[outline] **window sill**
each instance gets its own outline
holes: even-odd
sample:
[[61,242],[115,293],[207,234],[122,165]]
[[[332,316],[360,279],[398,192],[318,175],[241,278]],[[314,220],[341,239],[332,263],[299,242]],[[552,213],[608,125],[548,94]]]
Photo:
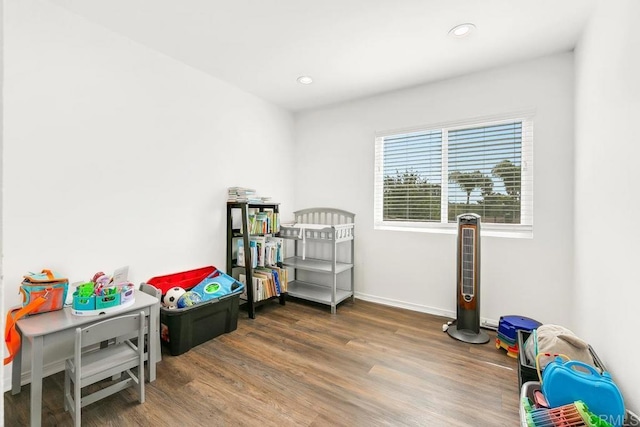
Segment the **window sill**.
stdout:
[[[374,225],[374,230],[387,231],[394,231],[441,234],[457,234],[457,224],[447,224],[435,223],[426,225],[413,223],[403,225],[383,223]],[[481,224],[481,236],[486,237],[513,238],[522,239],[529,239],[533,238],[533,226],[513,226],[493,224]]]

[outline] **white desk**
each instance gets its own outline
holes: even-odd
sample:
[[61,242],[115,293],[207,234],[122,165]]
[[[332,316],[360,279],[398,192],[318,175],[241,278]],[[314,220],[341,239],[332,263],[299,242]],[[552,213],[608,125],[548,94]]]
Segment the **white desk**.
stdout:
[[[72,357],[74,350],[75,329],[109,318],[125,314],[138,312],[142,310],[149,319],[148,338],[148,378],[150,382],[155,380],[156,374],[156,362],[160,360],[161,356],[159,336],[159,299],[140,291],[136,291],[134,303],[125,309],[96,316],[74,316],[69,308],[47,313],[43,313],[31,316],[18,320],[16,324],[23,341],[28,339],[31,344],[31,403],[30,414],[31,426],[41,426],[43,360],[43,356],[47,351],[48,347],[55,344],[56,350],[60,351],[61,342],[66,354],[60,357]],[[12,368],[12,394],[18,394],[21,389],[22,349],[14,357]]]

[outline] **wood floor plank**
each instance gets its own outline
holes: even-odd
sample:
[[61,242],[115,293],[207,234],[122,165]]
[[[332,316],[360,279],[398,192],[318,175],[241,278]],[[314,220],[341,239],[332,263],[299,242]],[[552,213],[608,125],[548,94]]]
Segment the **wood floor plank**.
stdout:
[[[83,426],[260,426],[489,426],[518,426],[517,363],[494,345],[495,333],[490,333],[492,342],[482,345],[472,345],[453,340],[440,327],[448,319],[358,300],[341,304],[336,315],[331,315],[326,306],[290,301],[284,306],[270,304],[260,307],[256,319],[248,319],[246,313],[241,311],[237,330],[200,345],[181,355],[172,357],[163,349],[163,360],[158,365],[157,381],[146,385],[146,403],[138,404],[135,391],[127,390],[84,408],[82,412]],[[45,378],[43,385],[43,426],[72,426],[71,418],[63,409],[63,373]],[[8,392],[4,394],[5,425],[9,427],[29,425],[29,387],[25,386],[19,395],[13,396]]]

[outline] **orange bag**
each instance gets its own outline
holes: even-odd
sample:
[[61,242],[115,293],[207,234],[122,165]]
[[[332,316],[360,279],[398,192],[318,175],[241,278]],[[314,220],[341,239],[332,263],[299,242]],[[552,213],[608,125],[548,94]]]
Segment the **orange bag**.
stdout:
[[32,273],[24,276],[24,280],[20,286],[20,292],[22,296],[22,308],[10,310],[7,314],[5,326],[5,343],[9,351],[9,356],[4,359],[4,365],[12,362],[21,345],[21,340],[20,335],[14,326],[18,320],[26,315],[58,310],[63,308],[66,298],[68,287],[68,279],[57,276],[50,270],[42,270],[42,273]]
[[15,323],[21,318],[37,309],[44,304],[47,300],[46,296],[39,296],[24,307],[17,309],[10,310],[7,314],[5,326],[5,343],[9,351],[9,355],[4,360],[4,366],[11,362],[12,362],[21,345],[21,336],[15,328]]
[[40,273],[33,273],[24,276],[24,279],[20,287],[20,292],[22,296],[23,308],[41,296],[45,296],[45,303],[41,304],[33,310],[30,314],[34,314],[62,309],[65,302],[68,289],[68,279],[59,276],[55,274],[50,270],[45,269]]

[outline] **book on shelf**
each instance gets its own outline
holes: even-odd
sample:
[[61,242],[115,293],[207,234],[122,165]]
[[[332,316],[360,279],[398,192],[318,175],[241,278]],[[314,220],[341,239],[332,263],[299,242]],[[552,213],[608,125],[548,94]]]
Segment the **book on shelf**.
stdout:
[[[253,284],[252,288],[253,298],[253,302],[257,302],[265,299],[263,279],[262,277],[256,277],[254,276],[252,280]],[[248,293],[247,289],[248,287],[245,274],[239,274],[238,280],[245,285],[245,289],[240,297],[245,300],[248,300]]]
[[[244,243],[243,239],[237,239],[237,266],[245,267],[245,250]],[[258,251],[257,242],[254,240],[250,240],[250,256],[253,269],[258,266]]]
[[242,267],[245,266],[245,258],[244,243],[242,239],[237,240],[237,265]]
[[279,281],[277,272],[275,270],[271,269],[271,278],[272,282],[271,283],[273,291],[275,296],[280,296],[281,294],[281,289]]
[[[269,207],[263,207],[264,211],[260,211],[255,207],[249,208],[248,215],[248,222],[247,227],[250,234],[274,234],[279,232],[280,228],[280,219],[279,214]],[[231,208],[231,216],[232,230],[235,232],[243,233],[243,221],[241,208]]]
[[265,244],[265,265],[272,266],[282,262],[284,257],[283,253],[284,243],[284,239],[282,238],[271,236],[267,236]]
[[[266,299],[280,295],[287,292],[288,272],[286,269],[277,267],[259,267],[253,270],[252,284],[253,302],[257,302]],[[238,280],[246,286],[240,298],[248,301],[248,287],[245,273],[239,273]]]
[[266,210],[264,211],[253,212],[248,214],[248,229],[251,234],[275,234],[280,230],[279,214],[271,210]]
[[263,279],[263,282],[265,286],[265,297],[268,298],[279,295],[279,292],[277,292],[272,270],[270,269],[260,267],[254,270],[254,275]]
[[266,237],[262,236],[250,236],[250,242],[252,246],[252,255],[254,255],[253,248],[255,244],[255,259],[253,259],[253,267],[264,266],[265,264]]
[[274,296],[278,296],[282,293],[286,293],[288,286],[288,271],[284,268],[273,266],[269,267],[259,267],[253,272],[264,279],[265,279],[265,285],[268,291],[268,297]]
[[273,271],[276,277],[279,288],[281,293],[285,293],[288,292],[288,271],[286,268],[282,268],[275,266],[270,267]]

